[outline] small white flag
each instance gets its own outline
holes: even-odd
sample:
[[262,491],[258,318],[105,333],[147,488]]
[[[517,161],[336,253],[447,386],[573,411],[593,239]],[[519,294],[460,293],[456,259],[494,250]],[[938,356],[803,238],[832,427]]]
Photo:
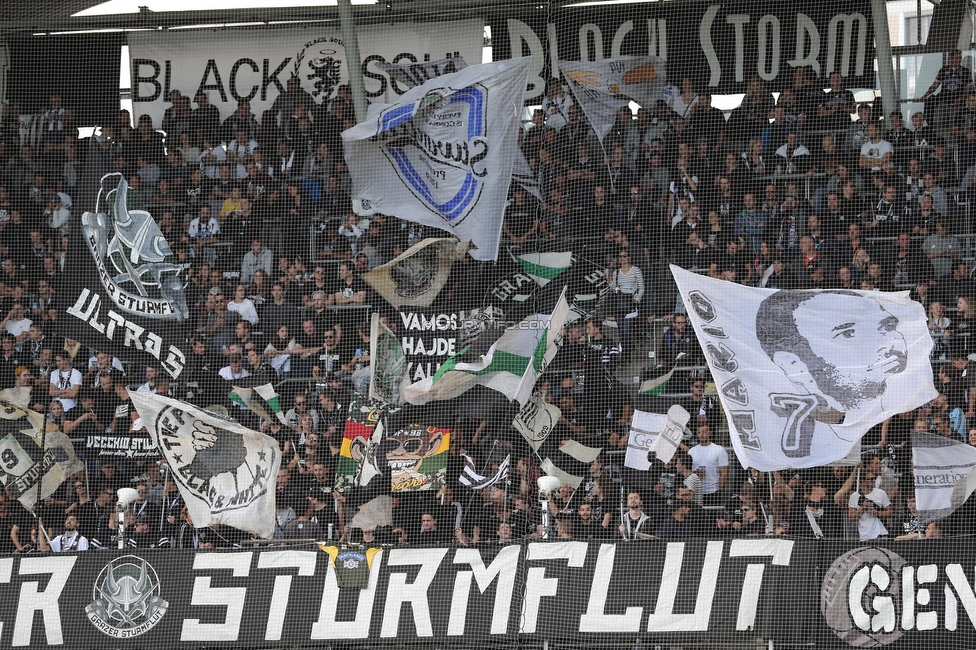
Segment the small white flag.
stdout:
[[653,104],[666,84],[665,60],[652,56],[618,56],[594,61],[559,61],[558,66],[569,82],[570,89],[601,141],[612,127],[618,110],[633,101],[649,111],[653,110]]
[[568,440],[560,446],[556,452],[545,459],[539,467],[545,474],[559,478],[561,482],[577,489],[588,472],[589,466],[602,452],[602,447],[588,447],[573,440]]
[[654,451],[658,459],[665,463],[669,462],[684,436],[684,429],[691,415],[680,405],[672,405],[667,414],[657,414],[636,410],[631,427],[624,466],[643,471],[649,470],[650,464],[648,457],[650,451]]

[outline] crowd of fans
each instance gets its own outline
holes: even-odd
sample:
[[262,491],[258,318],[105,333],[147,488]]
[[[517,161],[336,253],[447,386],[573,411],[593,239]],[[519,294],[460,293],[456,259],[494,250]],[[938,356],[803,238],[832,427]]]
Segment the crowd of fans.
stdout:
[[[348,86],[320,105],[294,79],[259,120],[244,100],[226,117],[199,91],[192,99],[174,89],[161,125],[123,111],[88,140],[80,140],[72,112],[56,94],[38,113],[40,138],[32,147],[6,119],[0,161],[0,328],[0,388],[32,387],[31,407],[60,425],[88,467],[36,508],[49,534],[8,494],[0,502],[0,551],[81,550],[115,544],[115,489],[132,485],[139,491],[126,544],[206,548],[247,544],[246,534],[225,527],[195,528],[170,477],[154,458],[138,460],[86,453],[91,436],[138,434],[143,426],[127,395],[133,386],[221,410],[278,438],[285,457],[277,479],[276,539],[335,537],[389,543],[488,543],[543,536],[610,539],[763,534],[860,538],[920,534],[911,487],[911,431],[930,431],[976,444],[970,336],[976,324],[976,290],[969,275],[967,246],[953,233],[970,233],[968,204],[976,171],[976,89],[959,53],[953,51],[925,96],[926,112],[883,116],[872,103],[857,104],[838,72],[822,80],[800,67],[777,98],[755,77],[739,107],[726,116],[691,79],[673,80],[653,106],[622,110],[601,144],[568,90],[554,79],[518,142],[541,186],[541,201],[514,183],[505,213],[502,243],[514,253],[570,250],[605,267],[615,292],[598,315],[567,328],[565,344],[538,387],[563,411],[552,440],[573,440],[604,449],[577,490],[565,484],[551,500],[548,529],[535,493],[539,464],[514,430],[488,431],[487,421],[458,412],[453,428],[449,482],[438,489],[394,500],[394,526],[388,530],[349,530],[342,495],[332,490],[348,405],[368,391],[371,310],[396,333],[396,312],[360,276],[436,232],[389,215],[356,216],[339,133],[354,123]],[[699,347],[666,272],[668,262],[731,282],[771,288],[909,289],[929,314],[939,399],[875,427],[865,436],[863,465],[762,474],[729,461],[725,419]],[[137,368],[95,351],[82,351],[57,333],[58,316],[77,291],[61,270],[78,207],[73,202],[88,152],[101,147],[128,181],[130,206],[148,208],[187,269],[187,366],[178,384],[154,367]],[[635,407],[665,409],[680,402],[693,416],[686,444],[670,464],[647,472],[619,471]],[[650,345],[654,366],[683,366],[669,394],[648,406],[623,388],[616,374]],[[226,400],[230,385],[249,375],[276,383],[288,408],[286,425],[262,420]],[[479,306],[493,267],[467,258],[457,263],[434,308],[458,309]],[[468,456],[478,472],[491,476],[506,453],[513,453],[508,479],[476,493],[455,482]],[[923,531],[929,536],[970,533],[969,507]]]

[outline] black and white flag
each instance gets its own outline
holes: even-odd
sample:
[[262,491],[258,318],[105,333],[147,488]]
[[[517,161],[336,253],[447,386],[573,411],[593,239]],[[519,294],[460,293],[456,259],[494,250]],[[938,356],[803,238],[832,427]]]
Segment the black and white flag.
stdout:
[[415,244],[394,259],[365,273],[361,278],[395,307],[414,306],[429,307],[446,284],[455,261],[463,258],[471,247],[471,241],[461,242],[452,238],[428,238]]
[[179,377],[185,365],[184,330],[190,312],[185,294],[187,264],[180,262],[150,213],[133,207],[130,202],[139,201],[119,172],[103,176],[93,211],[87,211],[80,217],[79,237],[72,237],[65,273],[80,290],[57,322],[61,334],[97,350],[133,362],[160,367],[173,378]]
[[569,485],[575,489],[579,487],[589,470],[589,465],[603,452],[601,447],[588,447],[573,440],[567,440],[554,453],[545,458],[539,468],[547,475],[559,478],[561,482]]
[[233,420],[162,395],[131,391],[128,395],[168,464],[195,526],[199,528],[221,523],[266,538],[272,538],[275,522],[275,482],[281,461],[281,453],[275,438],[248,429]]
[[523,437],[533,450],[538,451],[551,434],[562,415],[561,409],[555,405],[546,401],[546,393],[542,391],[537,391],[531,394],[531,399],[524,404],[514,419],[512,425]]
[[[41,414],[23,407],[15,403],[0,399],[0,481],[9,495],[19,500],[26,509],[33,510],[37,503],[52,495],[69,476],[84,469],[84,464],[76,457],[71,441],[51,422]],[[4,391],[5,397],[10,395],[9,391]]]
[[958,440],[937,435],[912,433],[913,468],[917,518],[921,525],[946,517],[963,505],[976,489],[976,448]]
[[466,67],[461,71],[440,76],[408,91],[395,104],[371,106],[366,120],[342,133],[346,160],[353,182],[352,198],[366,200],[374,210],[453,233],[461,240],[471,240],[477,248],[470,253],[477,260],[497,260],[506,198],[519,150],[517,143],[519,119],[529,68],[529,58]]
[[908,292],[880,292],[837,290],[774,290],[749,287],[692,273],[671,265],[671,269],[728,417],[732,445],[742,465],[765,471],[822,466],[842,459],[871,427],[899,413],[909,411],[937,397],[929,357],[933,345],[923,307],[909,298]]
[[464,454],[464,467],[458,479],[460,484],[473,490],[482,490],[503,481],[508,477],[511,454],[507,455],[500,465],[498,469],[493,475],[487,476],[483,476],[478,473],[474,465],[474,461],[468,455]]

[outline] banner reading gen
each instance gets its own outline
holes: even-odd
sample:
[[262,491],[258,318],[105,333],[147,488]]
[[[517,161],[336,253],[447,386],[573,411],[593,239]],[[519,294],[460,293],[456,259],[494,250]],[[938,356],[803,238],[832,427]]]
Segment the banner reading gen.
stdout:
[[[136,114],[149,114],[158,129],[172,91],[177,90],[192,99],[198,90],[207,93],[210,104],[218,107],[222,119],[229,117],[241,101],[249,102],[251,112],[258,117],[267,109],[290,105],[299,94],[320,105],[334,99],[339,86],[348,82],[348,62],[344,43],[338,28],[311,25],[307,28],[257,30],[233,29],[195,33],[180,32],[132,33],[128,35],[131,62],[132,98]],[[484,24],[481,20],[460,20],[449,23],[404,23],[356,27],[366,94],[370,100],[391,101],[410,89],[391,79],[378,63],[414,63],[460,56],[469,63],[481,62]],[[286,93],[287,81],[297,77],[301,89]]]

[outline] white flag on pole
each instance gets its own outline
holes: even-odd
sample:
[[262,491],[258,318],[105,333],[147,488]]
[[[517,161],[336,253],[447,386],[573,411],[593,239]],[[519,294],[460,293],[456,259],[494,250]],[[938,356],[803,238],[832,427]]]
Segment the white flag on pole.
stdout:
[[650,464],[648,458],[649,452],[654,451],[658,459],[665,463],[669,462],[684,436],[685,427],[691,416],[681,405],[675,404],[671,406],[667,414],[657,414],[636,410],[631,427],[624,466],[643,471],[649,470]]
[[501,62],[471,66],[457,72],[440,76],[406,92],[395,105],[371,105],[366,120],[342,133],[346,160],[353,182],[353,198],[367,200],[374,210],[450,232],[462,240],[471,240],[477,248],[470,254],[478,260],[497,260],[505,203],[519,149],[517,143],[520,110],[525,92],[530,58],[520,58]]
[[654,103],[667,81],[664,59],[654,56],[618,56],[594,61],[559,61],[558,66],[569,82],[570,89],[601,141],[613,126],[618,109],[627,106],[632,100],[650,112]]
[[274,438],[248,429],[233,420],[162,395],[132,391],[128,395],[169,466],[195,526],[200,527],[223,524],[267,538],[273,536],[275,520],[275,482],[281,459],[278,443]]
[[821,466],[841,460],[871,427],[898,413],[909,411],[936,397],[929,356],[933,346],[923,307],[904,292],[878,292],[835,290],[794,291],[752,288],[670,267],[717,386],[720,399],[728,417],[732,445],[741,463],[764,471]]

